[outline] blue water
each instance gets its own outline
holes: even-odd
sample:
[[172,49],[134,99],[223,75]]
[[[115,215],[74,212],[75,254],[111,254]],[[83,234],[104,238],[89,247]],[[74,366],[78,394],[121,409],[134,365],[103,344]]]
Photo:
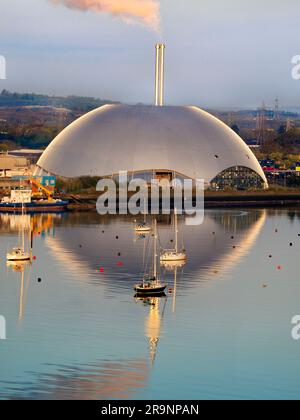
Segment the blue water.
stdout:
[[[161,275],[168,283],[167,298],[139,301],[134,298],[133,285],[142,278],[144,263],[150,255],[151,237],[136,237],[133,219],[124,217],[103,218],[93,213],[72,213],[64,215],[46,215],[30,217],[0,215],[0,314],[5,316],[7,324],[7,340],[0,340],[0,399],[281,399],[298,399],[300,395],[300,341],[293,341],[291,335],[293,315],[300,314],[300,281],[298,276],[300,260],[300,212],[296,210],[207,210],[204,225],[189,228],[180,218],[180,239],[187,249],[188,261],[185,267],[162,269]],[[34,260],[32,264],[7,268],[5,257],[7,250],[18,244],[19,226],[34,226]],[[171,218],[158,219],[160,246],[170,248],[174,234]]]

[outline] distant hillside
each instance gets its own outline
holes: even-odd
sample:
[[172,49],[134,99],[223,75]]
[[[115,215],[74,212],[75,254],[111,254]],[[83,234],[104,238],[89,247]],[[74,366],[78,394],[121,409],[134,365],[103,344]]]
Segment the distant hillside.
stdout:
[[11,107],[34,106],[46,106],[62,108],[66,108],[74,111],[87,112],[100,106],[107,104],[116,103],[111,101],[103,99],[98,99],[87,97],[72,96],[64,97],[58,97],[28,93],[23,94],[17,93],[13,93],[6,90],[3,90],[0,95],[0,107]]

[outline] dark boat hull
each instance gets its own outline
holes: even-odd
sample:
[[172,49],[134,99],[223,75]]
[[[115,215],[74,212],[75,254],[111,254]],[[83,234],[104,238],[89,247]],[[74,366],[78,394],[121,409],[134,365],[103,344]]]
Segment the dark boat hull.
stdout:
[[136,293],[134,297],[134,298],[139,299],[157,298],[165,298],[167,297],[165,293],[166,292],[161,292],[163,293],[156,293],[148,295]]
[[[68,201],[59,201],[51,203],[52,202],[34,202],[29,203],[24,203],[24,210],[28,213],[40,213],[57,212],[61,212],[66,211],[69,203]],[[0,203],[0,212],[5,213],[9,212],[10,213],[22,213],[22,203]]]
[[138,296],[155,296],[164,294],[164,292],[167,286],[161,286],[161,287],[145,289],[145,288],[134,287],[136,288],[134,289]]

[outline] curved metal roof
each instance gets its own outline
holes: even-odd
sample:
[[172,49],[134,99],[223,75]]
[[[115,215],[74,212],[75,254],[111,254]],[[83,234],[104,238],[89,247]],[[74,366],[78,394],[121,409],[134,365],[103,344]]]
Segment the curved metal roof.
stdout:
[[196,107],[168,107],[116,105],[106,105],[85,115],[74,122],[60,133],[49,146],[38,161],[38,166],[47,172],[64,177],[95,176],[106,176],[123,171],[133,172],[153,170],[166,170],[175,171],[188,177],[202,179],[208,183],[224,170],[237,166],[243,166],[251,169],[257,173],[267,182],[263,172],[253,153],[240,137],[221,121],[204,111]]

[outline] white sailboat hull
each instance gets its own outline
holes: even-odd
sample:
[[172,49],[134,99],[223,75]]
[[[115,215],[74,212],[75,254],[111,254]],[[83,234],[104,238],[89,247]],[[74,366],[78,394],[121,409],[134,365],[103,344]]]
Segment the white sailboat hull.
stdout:
[[160,260],[162,262],[171,262],[182,261],[186,261],[187,257],[186,253],[182,252],[170,251],[166,251],[161,255]]
[[30,255],[26,254],[21,255],[7,254],[7,261],[13,262],[17,262],[28,261],[30,260]]
[[139,233],[142,232],[150,232],[151,230],[151,226],[150,226],[146,224],[144,225],[136,225],[135,230],[135,231]]

